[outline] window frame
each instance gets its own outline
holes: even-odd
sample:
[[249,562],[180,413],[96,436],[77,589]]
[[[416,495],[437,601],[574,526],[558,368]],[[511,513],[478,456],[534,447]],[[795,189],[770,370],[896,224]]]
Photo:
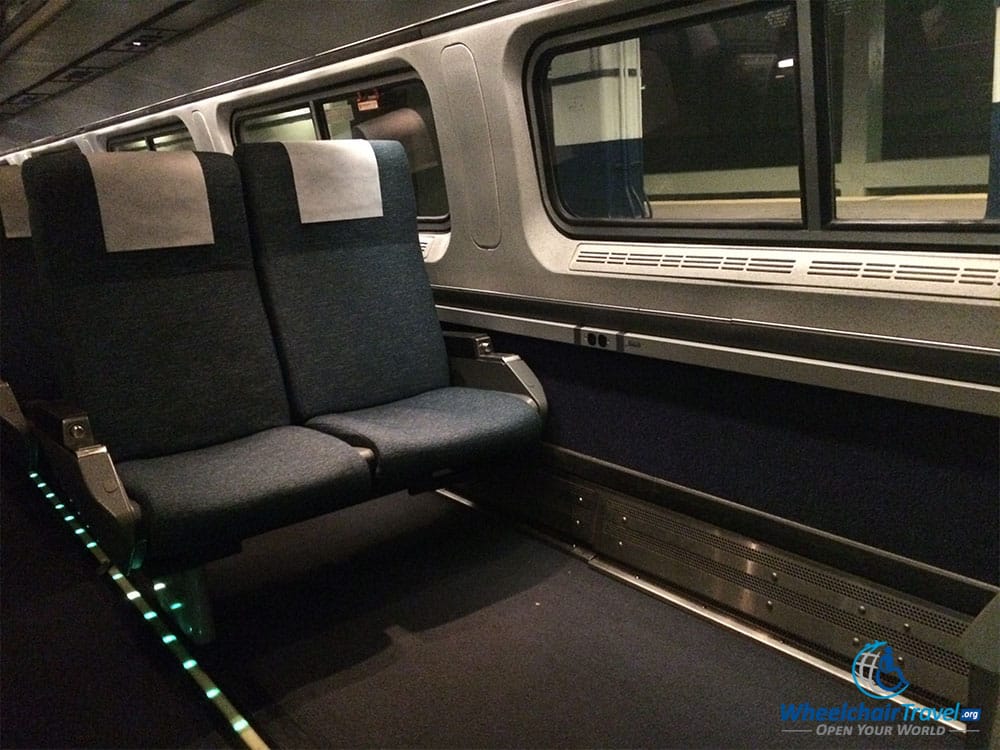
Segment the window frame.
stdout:
[[[242,142],[239,136],[241,125],[248,119],[286,112],[295,109],[309,107],[316,140],[331,140],[327,121],[323,111],[324,104],[336,101],[341,101],[359,93],[376,89],[384,89],[415,82],[428,89],[415,70],[404,70],[372,78],[356,79],[272,100],[234,109],[230,117],[230,135],[234,146]],[[445,233],[450,231],[450,208],[448,213],[440,216],[417,216],[419,232]],[[435,137],[435,145],[440,154],[440,145]]]
[[186,135],[192,144],[192,151],[197,150],[194,146],[194,137],[184,122],[177,117],[171,122],[163,123],[154,127],[122,132],[111,135],[105,140],[105,150],[109,152],[118,152],[118,148],[125,143],[142,140],[146,142],[146,151],[156,152],[154,140],[163,136],[181,134]]
[[540,37],[529,51],[523,73],[523,90],[542,201],[547,214],[559,231],[570,238],[627,241],[723,241],[734,244],[767,244],[775,246],[846,247],[869,245],[884,249],[906,250],[951,247],[963,252],[995,252],[1000,242],[1000,222],[960,220],[837,219],[829,83],[829,59],[825,7],[806,0],[789,0],[793,10],[798,53],[801,225],[789,220],[666,220],[577,217],[565,210],[559,200],[553,156],[553,132],[545,77],[551,60],[558,54],[634,37],[655,26],[680,25],[773,7],[767,0],[709,0],[656,11],[640,11]]

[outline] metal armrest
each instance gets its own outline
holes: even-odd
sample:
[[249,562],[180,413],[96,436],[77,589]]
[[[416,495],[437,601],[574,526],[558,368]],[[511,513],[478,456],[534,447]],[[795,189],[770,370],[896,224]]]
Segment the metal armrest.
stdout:
[[21,409],[17,399],[10,386],[6,381],[0,381],[0,419],[21,435],[26,437],[29,432],[29,425]]
[[450,357],[474,358],[494,352],[491,338],[486,333],[474,332],[445,331],[444,335],[447,352]]
[[525,362],[518,355],[495,353],[489,336],[483,333],[445,332],[446,345],[448,349],[452,383],[455,385],[493,390],[515,394],[530,402],[544,419],[547,414],[547,400],[540,382]]
[[32,404],[31,417],[38,438],[59,483],[72,496],[80,515],[111,560],[126,572],[138,568],[141,563],[143,544],[137,533],[142,512],[138,505],[128,498],[106,447],[96,442],[87,414],[72,405],[60,402],[39,402]]

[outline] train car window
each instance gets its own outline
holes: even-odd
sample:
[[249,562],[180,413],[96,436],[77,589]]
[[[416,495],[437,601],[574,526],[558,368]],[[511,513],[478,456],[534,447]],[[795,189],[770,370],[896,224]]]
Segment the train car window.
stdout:
[[316,140],[318,136],[309,106],[281,112],[252,115],[240,119],[237,126],[238,138],[240,142],[251,143],[271,141],[301,141]]
[[1000,120],[1000,79],[995,0],[832,0],[826,3],[735,1],[708,13],[693,4],[542,40],[527,67],[534,96],[530,105],[548,212],[569,235],[615,238],[679,237],[751,241],[772,240],[816,244],[847,242],[963,248],[992,247],[1000,212],[1000,141],[994,134]]
[[327,102],[323,104],[323,113],[330,139],[349,139],[353,137],[351,129],[354,116],[350,101],[342,100],[343,101]]
[[193,140],[189,133],[185,131],[155,136],[152,139],[153,150],[158,151],[191,151],[195,150]]
[[329,138],[364,138],[370,140],[387,139],[400,141],[407,152],[416,196],[418,215],[424,220],[445,220],[449,212],[443,172],[429,97],[423,83],[414,79],[405,82],[353,93],[323,102],[322,111]]
[[195,150],[193,138],[182,123],[139,133],[134,132],[121,136],[109,138],[106,147],[108,151],[116,152],[139,151],[191,151]]
[[370,140],[384,139],[400,141],[408,154],[421,229],[439,231],[447,228],[449,209],[435,126],[428,93],[422,82],[414,79],[388,82],[368,89],[345,92],[328,98],[318,98],[306,103],[296,102],[289,110],[241,114],[234,121],[237,142],[363,138]]
[[801,221],[799,166],[801,159],[795,18],[791,5],[770,5],[723,16],[697,19],[645,29],[635,35],[551,55],[542,78],[544,126],[548,132],[550,169],[560,206],[570,217],[651,219],[660,221],[769,220]]
[[73,142],[69,142],[59,146],[41,148],[32,155],[51,154],[77,153],[81,151],[79,145]]
[[845,220],[981,220],[986,213],[990,152],[990,131],[996,35],[994,0],[841,0],[827,7],[827,28],[831,78],[831,107],[837,218]]
[[122,152],[141,151],[151,150],[146,138],[137,139],[120,142],[113,145],[109,142],[108,151]]

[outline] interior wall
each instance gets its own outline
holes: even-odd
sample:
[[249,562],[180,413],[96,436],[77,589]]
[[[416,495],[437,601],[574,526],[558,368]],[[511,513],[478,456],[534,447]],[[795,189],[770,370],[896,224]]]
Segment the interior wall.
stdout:
[[645,358],[495,332],[495,349],[520,354],[543,383],[551,408],[544,438],[550,443],[995,585],[999,583],[1000,543],[1000,429],[995,418]]

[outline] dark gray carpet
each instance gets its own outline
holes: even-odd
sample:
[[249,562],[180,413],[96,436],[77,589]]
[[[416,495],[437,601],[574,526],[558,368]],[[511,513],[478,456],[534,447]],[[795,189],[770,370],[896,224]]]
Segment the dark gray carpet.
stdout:
[[20,468],[4,462],[0,499],[0,577],[0,746],[7,748],[49,748],[226,747],[225,736],[216,729],[223,725],[177,664],[107,578],[98,574],[96,562],[57,517]]
[[[858,703],[857,689],[765,647],[667,605],[597,573],[581,561],[522,534],[507,524],[432,495],[395,495],[258,538],[241,555],[212,564],[209,571],[217,608],[219,640],[196,655],[266,738],[276,747],[574,748],[579,747],[832,747],[960,747],[959,738],[878,739],[782,733],[780,703],[808,701],[814,705]],[[3,475],[0,662],[0,747],[205,747],[228,742],[214,714],[133,611],[96,571],[93,561],[18,472]]]
[[508,525],[431,495],[413,498],[396,495],[258,539],[241,555],[211,567],[220,630],[218,643],[200,657],[269,741],[283,747],[655,747],[659,748],[860,747],[960,747],[959,737],[878,739],[782,733],[780,703],[808,701],[813,705],[859,703],[855,687],[607,578],[578,560],[517,532]]

